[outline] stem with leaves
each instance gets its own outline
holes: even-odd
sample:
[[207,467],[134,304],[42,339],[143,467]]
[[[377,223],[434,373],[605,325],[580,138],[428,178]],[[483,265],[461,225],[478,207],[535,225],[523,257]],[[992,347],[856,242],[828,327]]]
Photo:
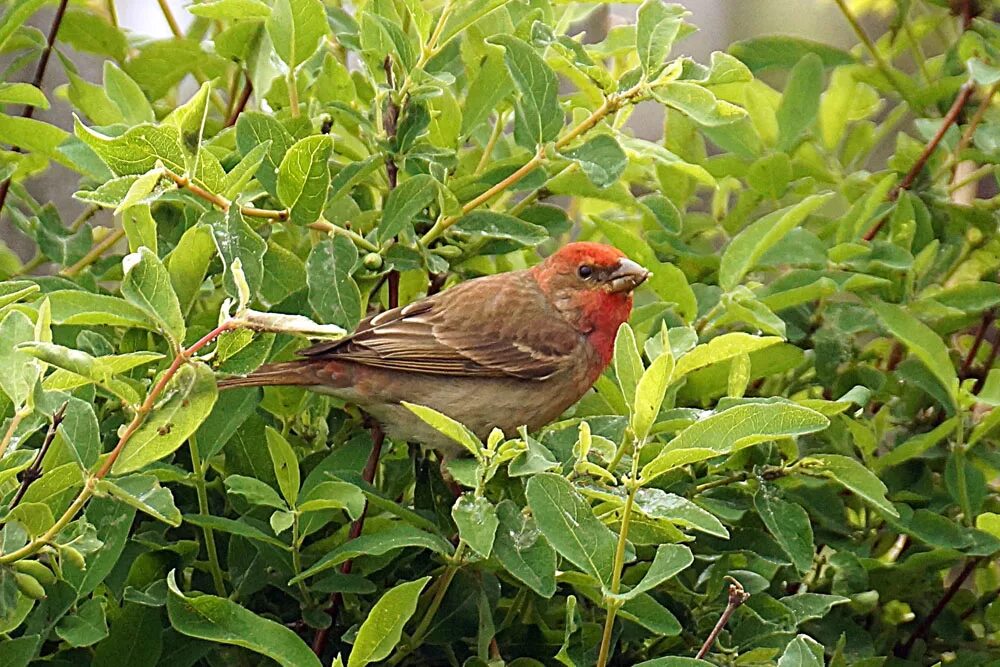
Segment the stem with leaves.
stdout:
[[[206,517],[210,516],[206,483],[207,462],[203,461],[201,457],[196,435],[192,435],[188,441],[193,471],[193,479],[197,496],[199,515]],[[217,594],[221,597],[227,596],[213,529],[205,525],[203,530],[210,571]]]
[[95,491],[99,481],[108,475],[112,467],[132,437],[139,429],[153,410],[157,400],[181,367],[186,363],[199,351],[223,333],[236,328],[237,324],[232,320],[226,320],[189,347],[179,351],[168,368],[149,392],[144,402],[140,405],[131,421],[120,436],[116,445],[104,460],[97,472],[87,478],[83,488],[70,506],[56,522],[42,535],[36,538],[21,548],[0,556],[0,565],[9,564],[32,555],[51,543],[85,505]]
[[[462,206],[461,214],[439,219],[420,239],[420,245],[426,247],[436,240],[465,215],[476,209],[507,189],[515,185],[544,163],[547,156],[546,146],[541,145],[527,162],[508,176]],[[608,115],[617,111],[627,104],[635,101],[646,88],[644,81],[626,91],[608,95],[600,106],[586,118],[554,143],[555,150],[561,150],[594,127]]]

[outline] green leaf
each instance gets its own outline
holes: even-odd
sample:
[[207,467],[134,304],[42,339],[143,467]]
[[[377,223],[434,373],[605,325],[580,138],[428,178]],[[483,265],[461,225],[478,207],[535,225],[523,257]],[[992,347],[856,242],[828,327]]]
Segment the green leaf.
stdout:
[[211,515],[189,514],[183,516],[184,522],[197,526],[235,535],[266,544],[282,549],[287,550],[288,546],[280,540],[251,525],[244,520],[235,520]]
[[[158,251],[157,228],[156,222],[153,217],[148,203],[132,205],[126,203],[133,193],[131,189],[122,203],[129,207],[122,212],[122,225],[126,233],[130,252],[137,252],[139,248],[144,246],[150,249],[155,256]],[[155,187],[158,176],[148,179],[139,190],[144,189],[151,180]],[[140,177],[133,185],[139,184],[145,177]]]
[[311,488],[305,495],[303,500],[297,507],[303,513],[314,511],[337,509],[344,509],[353,521],[361,517],[364,512],[366,501],[364,492],[355,485],[340,481],[323,481]]
[[802,461],[807,470],[813,469],[812,465],[820,465],[816,472],[833,479],[881,511],[893,517],[899,516],[898,512],[886,497],[887,487],[878,477],[860,462],[847,456],[832,454],[815,454]]
[[[623,174],[628,164],[628,159],[624,151],[618,142],[613,136],[606,134],[600,134],[589,139],[578,147],[563,151],[564,155],[578,164],[584,173],[596,187],[604,188],[616,182]],[[658,6],[663,6],[659,0],[653,0]]]
[[641,443],[645,441],[659,413],[667,388],[670,384],[674,366],[674,359],[669,349],[665,349],[651,364],[638,381],[635,392],[635,400],[631,423],[633,432],[637,442]]
[[263,20],[269,17],[271,13],[271,8],[260,0],[213,0],[190,5],[186,9],[193,15],[213,19]]
[[337,324],[347,330],[352,330],[362,318],[362,299],[359,287],[351,275],[358,258],[357,248],[350,240],[342,236],[327,237],[313,247],[306,262],[306,278],[308,289],[308,300],[321,322]]
[[897,305],[873,300],[871,306],[893,336],[899,339],[932,373],[948,393],[953,406],[957,404],[958,378],[947,347],[940,337],[930,328],[905,309]]
[[277,194],[282,203],[289,209],[289,220],[294,223],[304,225],[315,222],[322,213],[330,183],[330,175],[328,162],[332,149],[332,139],[327,135],[313,135],[300,140],[290,147],[279,167],[277,182]]
[[[729,532],[718,518],[686,498],[655,488],[643,488],[636,493],[635,506],[642,514],[655,519],[664,519],[679,526],[696,530],[723,539],[728,539]],[[689,449],[684,451],[691,452],[696,450]]]
[[118,109],[122,116],[124,122],[129,125],[138,125],[144,123],[154,123],[156,119],[154,111],[143,91],[133,79],[111,61],[105,61],[103,70],[104,86],[109,99]]
[[709,90],[701,85],[686,81],[672,81],[652,89],[652,94],[656,100],[687,115],[695,122],[706,127],[715,127],[730,124],[745,118],[747,113],[744,109],[718,98]]
[[162,399],[132,437],[113,466],[112,473],[118,475],[139,470],[149,464],[165,457],[177,449],[194,433],[210,412],[217,396],[215,378],[210,368],[203,363],[195,361],[182,366],[168,385]]
[[26,151],[40,154],[61,164],[71,169],[78,170],[78,166],[57,149],[69,136],[67,132],[59,127],[48,123],[30,118],[0,114],[0,141],[17,146]]
[[267,144],[268,146],[261,164],[255,173],[260,183],[270,194],[277,196],[277,183],[279,166],[290,147],[296,142],[286,128],[272,116],[258,112],[243,112],[236,123],[236,142],[241,154],[245,157],[249,155],[259,146]]
[[789,596],[778,599],[782,604],[793,612],[797,626],[807,621],[822,618],[835,606],[850,602],[850,598],[836,595],[809,593],[801,593]]
[[754,74],[773,68],[787,69],[797,65],[807,54],[815,54],[827,68],[855,63],[855,58],[848,52],[838,48],[817,42],[790,36],[766,36],[735,42],[730,46],[729,52],[747,65]]
[[474,23],[508,3],[511,0],[471,0],[457,5],[452,13],[448,17],[443,28],[439,41],[442,45]]
[[754,506],[761,519],[799,573],[805,573],[811,569],[815,550],[812,526],[805,510],[798,505],[784,500],[776,495],[775,490],[767,485],[761,485],[754,497]]
[[185,162],[179,130],[175,126],[145,124],[134,126],[118,137],[111,137],[87,128],[75,117],[74,124],[76,136],[94,151],[109,168],[117,175],[144,174],[153,169],[158,161],[176,173],[183,173],[185,169]]
[[186,329],[178,298],[173,290],[167,270],[157,256],[149,248],[141,247],[138,252],[126,256],[122,261],[124,276],[121,286],[122,295],[130,302],[146,312],[149,317],[158,324],[160,331],[178,347],[183,343]]
[[33,106],[40,109],[49,109],[49,103],[44,94],[40,89],[29,83],[0,83],[0,104],[18,104],[28,106]]
[[228,199],[236,198],[245,188],[247,184],[259,170],[270,149],[272,141],[268,140],[251,148],[236,165],[226,175],[221,194]]
[[755,336],[742,332],[731,332],[715,337],[707,343],[699,345],[678,360],[674,370],[675,381],[696,370],[714,364],[719,363],[781,343],[782,338],[771,336],[767,337]]
[[468,428],[450,417],[428,407],[403,401],[402,404],[428,425],[466,449],[478,460],[482,461],[483,453],[483,444]]
[[214,258],[216,253],[215,241],[211,228],[203,224],[197,224],[187,229],[181,237],[174,249],[166,258],[165,262],[172,286],[183,313],[187,313],[193,305],[204,282],[210,263]]
[[672,544],[665,544],[658,547],[653,561],[643,577],[634,587],[627,592],[618,596],[623,599],[630,600],[643,593],[653,589],[673,577],[693,563],[694,559],[692,552],[687,546]]
[[104,609],[105,599],[101,597],[95,597],[83,601],[77,608],[74,613],[63,616],[55,627],[55,634],[72,647],[86,647],[97,643],[108,636],[108,628]]
[[440,537],[404,523],[398,523],[384,530],[364,534],[343,544],[327,554],[315,564],[289,581],[289,585],[293,585],[305,579],[337,566],[345,561],[350,560],[366,555],[380,555],[392,551],[408,547],[417,547],[430,550],[440,554],[450,554],[453,550],[451,544]]
[[11,310],[0,321],[0,389],[15,406],[23,405],[39,375],[39,366],[33,357],[25,351],[17,349],[20,343],[33,341],[35,337],[33,324],[27,316],[17,310]]
[[504,500],[497,506],[496,511],[499,523],[493,548],[493,553],[498,562],[512,575],[542,597],[551,598],[556,590],[556,553],[539,531],[534,518],[527,516],[510,500]]
[[4,13],[0,22],[0,49],[4,46],[10,37],[15,34],[22,25],[43,5],[45,0],[19,0],[6,8]]
[[641,483],[645,486],[656,477],[670,470],[687,464],[720,456],[757,443],[816,432],[825,429],[829,424],[829,419],[814,410],[790,403],[752,403],[733,407],[701,420],[683,430],[651,461],[642,468]]
[[224,481],[228,494],[242,496],[248,503],[279,509],[287,509],[288,506],[271,486],[257,479],[241,475],[228,475]]
[[290,507],[294,508],[297,500],[300,484],[300,474],[297,457],[291,446],[281,434],[271,427],[266,427],[265,432],[267,445],[279,486],[285,499]]
[[505,63],[520,94],[516,104],[515,137],[518,144],[531,150],[544,143],[555,139],[563,124],[563,112],[558,101],[558,79],[553,71],[533,48],[523,41],[511,35],[497,34],[488,40],[505,48]]
[[623,323],[619,328],[616,336],[614,350],[614,367],[615,375],[627,405],[631,407],[635,404],[635,395],[637,385],[644,372],[643,364],[637,346],[633,330],[627,323]]
[[510,215],[489,211],[474,211],[462,217],[450,232],[470,235],[473,240],[487,239],[502,242],[495,247],[488,246],[480,250],[480,254],[501,254],[510,250],[510,243],[501,243],[507,241],[512,242],[518,246],[535,246],[549,239],[549,233],[546,228]]
[[230,296],[236,297],[240,294],[232,274],[232,266],[235,260],[239,259],[244,276],[251,291],[251,295],[256,295],[260,289],[264,278],[263,259],[268,245],[248,223],[237,206],[232,206],[224,217],[220,212],[211,214],[211,228],[216,247],[225,267],[225,289]]
[[638,9],[636,29],[636,49],[643,72],[647,77],[652,78],[658,74],[678,35],[684,18],[687,13],[681,5],[668,5],[659,0],[646,0]]
[[435,201],[440,190],[440,183],[430,176],[425,174],[419,174],[404,181],[396,188],[390,192],[384,207],[381,221],[378,228],[378,238],[380,245],[397,236],[405,230],[411,230],[415,217],[428,206]]
[[185,596],[176,583],[175,571],[171,570],[167,577],[168,590],[167,611],[172,627],[181,634],[213,642],[238,646],[268,657],[286,667],[321,667],[321,662],[299,636],[282,624],[261,617],[230,600],[211,595]]
[[432,577],[427,576],[417,580],[401,584],[389,589],[374,606],[358,630],[348,662],[348,667],[363,667],[369,663],[382,660],[389,656],[400,640],[404,626],[416,610],[419,595]]
[[615,536],[594,514],[590,506],[564,477],[551,473],[541,473],[531,478],[526,485],[526,496],[534,518],[543,535],[560,555],[604,585],[609,587],[617,541]]
[[265,24],[275,51],[282,61],[290,67],[295,68],[307,59],[316,50],[319,43],[328,30],[326,17],[321,0],[276,0]]
[[823,63],[820,57],[813,52],[804,56],[791,71],[781,102],[776,114],[779,129],[778,148],[783,151],[789,151],[794,147],[801,136],[814,122],[819,111],[820,97],[823,90]]
[[484,558],[489,558],[493,548],[494,541],[499,523],[495,506],[484,497],[466,493],[458,498],[452,508],[452,516],[458,528],[460,537],[471,549]]
[[723,254],[719,270],[719,285],[726,290],[732,290],[757,263],[766,252],[780,241],[793,229],[800,225],[815,211],[828,201],[833,194],[810,195],[798,203],[767,215],[748,226],[731,241]]
[[777,662],[778,667],[824,667],[824,647],[806,635],[800,634],[787,645],[781,657]]
[[113,479],[103,479],[98,484],[99,489],[151,516],[172,526],[179,526],[181,522],[181,515],[174,502],[173,495],[169,489],[161,486],[156,477],[150,474],[136,474]]

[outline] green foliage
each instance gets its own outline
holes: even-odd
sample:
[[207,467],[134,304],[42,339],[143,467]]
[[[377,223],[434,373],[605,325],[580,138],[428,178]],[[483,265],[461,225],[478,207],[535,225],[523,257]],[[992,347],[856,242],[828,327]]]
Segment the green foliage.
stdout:
[[[986,664],[999,658],[995,558],[1000,548],[998,348],[1000,242],[997,238],[1000,50],[995,1],[892,0],[836,3],[852,28],[871,25],[852,12],[875,8],[887,14],[886,33],[866,35],[852,51],[787,36],[755,36],[702,63],[678,55],[693,27],[683,6],[645,0],[634,22],[580,39],[565,28],[597,17],[598,5],[510,0],[381,0],[348,6],[326,0],[207,0],[187,5],[195,21],[175,39],[147,40],[117,28],[112,2],[72,3],[58,27],[45,81],[66,78],[53,95],[25,82],[45,45],[38,0],[2,2],[0,48],[7,57],[0,109],[0,163],[4,216],[37,253],[25,263],[0,243],[0,665],[437,664],[470,665],[777,665]],[[339,336],[367,315],[470,278],[528,267],[573,238],[609,242],[652,271],[614,345],[614,359],[591,393],[541,432],[493,433],[483,441],[454,419],[412,401],[405,408],[464,447],[453,460],[386,439],[376,466],[372,431],[353,405],[294,387],[217,391],[216,376],[247,374],[266,362],[288,360],[313,337]],[[85,208],[79,216],[34,199],[32,181],[52,169]],[[665,138],[637,139],[628,124],[637,104],[657,105],[665,116]],[[80,75],[73,53],[101,58],[100,82]],[[65,116],[63,127],[16,112],[22,104]],[[751,597],[726,596],[730,580]]]

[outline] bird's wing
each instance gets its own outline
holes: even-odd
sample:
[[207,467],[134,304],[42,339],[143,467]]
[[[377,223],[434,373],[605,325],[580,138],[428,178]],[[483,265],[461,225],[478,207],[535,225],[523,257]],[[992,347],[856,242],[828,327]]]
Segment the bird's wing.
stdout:
[[541,380],[572,364],[574,352],[586,341],[555,309],[539,290],[534,278],[525,272],[468,281],[439,294],[368,318],[347,338],[310,347],[300,352],[303,356],[346,360],[367,365],[403,371],[462,376],[512,377]]

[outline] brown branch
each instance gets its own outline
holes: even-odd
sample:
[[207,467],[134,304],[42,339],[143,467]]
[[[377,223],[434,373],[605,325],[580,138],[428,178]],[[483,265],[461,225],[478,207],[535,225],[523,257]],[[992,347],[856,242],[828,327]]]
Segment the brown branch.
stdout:
[[245,85],[240,96],[226,121],[225,127],[230,127],[236,124],[240,114],[245,110],[253,91],[252,82],[247,76]]
[[896,648],[895,654],[899,657],[906,658],[909,654],[917,640],[925,637],[932,625],[964,583],[983,559],[979,556],[969,560],[929,613],[921,622],[906,642]]
[[[969,80],[961,88],[953,103],[943,119],[940,126],[935,134],[925,147],[903,179],[889,194],[889,200],[894,201],[901,191],[911,188],[933,153],[943,139],[949,128],[957,121],[975,89],[975,83]],[[863,236],[864,240],[871,241],[878,233],[888,218],[887,214],[878,220]]]
[[734,612],[738,608],[747,601],[750,596],[736,579],[727,576],[726,579],[730,581],[728,596],[727,605],[719,619],[696,655],[696,659],[701,659],[705,657]]
[[990,371],[993,367],[1000,351],[1000,336],[994,328],[994,335],[991,337],[987,337],[991,345],[990,352],[979,373],[972,390],[972,394],[978,394],[983,388]]
[[[42,51],[36,68],[32,83],[36,88],[40,88],[44,77],[54,44],[56,40],[69,0],[60,0],[51,24],[47,38],[46,45]],[[13,178],[9,177],[0,182],[0,214],[3,210]],[[30,119],[34,116],[35,106],[27,105],[22,109],[21,118]],[[23,152],[19,146],[12,146],[12,152]]]
[[64,418],[68,404],[67,400],[53,415],[52,420],[45,435],[43,442],[30,466],[22,474],[21,483],[8,508],[8,512],[18,506],[31,484],[42,476],[41,466],[55,436],[58,428]]
[[973,342],[960,368],[959,375],[962,378],[967,377],[971,368],[980,349],[986,334],[990,326],[996,320],[996,314],[994,309],[989,309],[984,312]]

